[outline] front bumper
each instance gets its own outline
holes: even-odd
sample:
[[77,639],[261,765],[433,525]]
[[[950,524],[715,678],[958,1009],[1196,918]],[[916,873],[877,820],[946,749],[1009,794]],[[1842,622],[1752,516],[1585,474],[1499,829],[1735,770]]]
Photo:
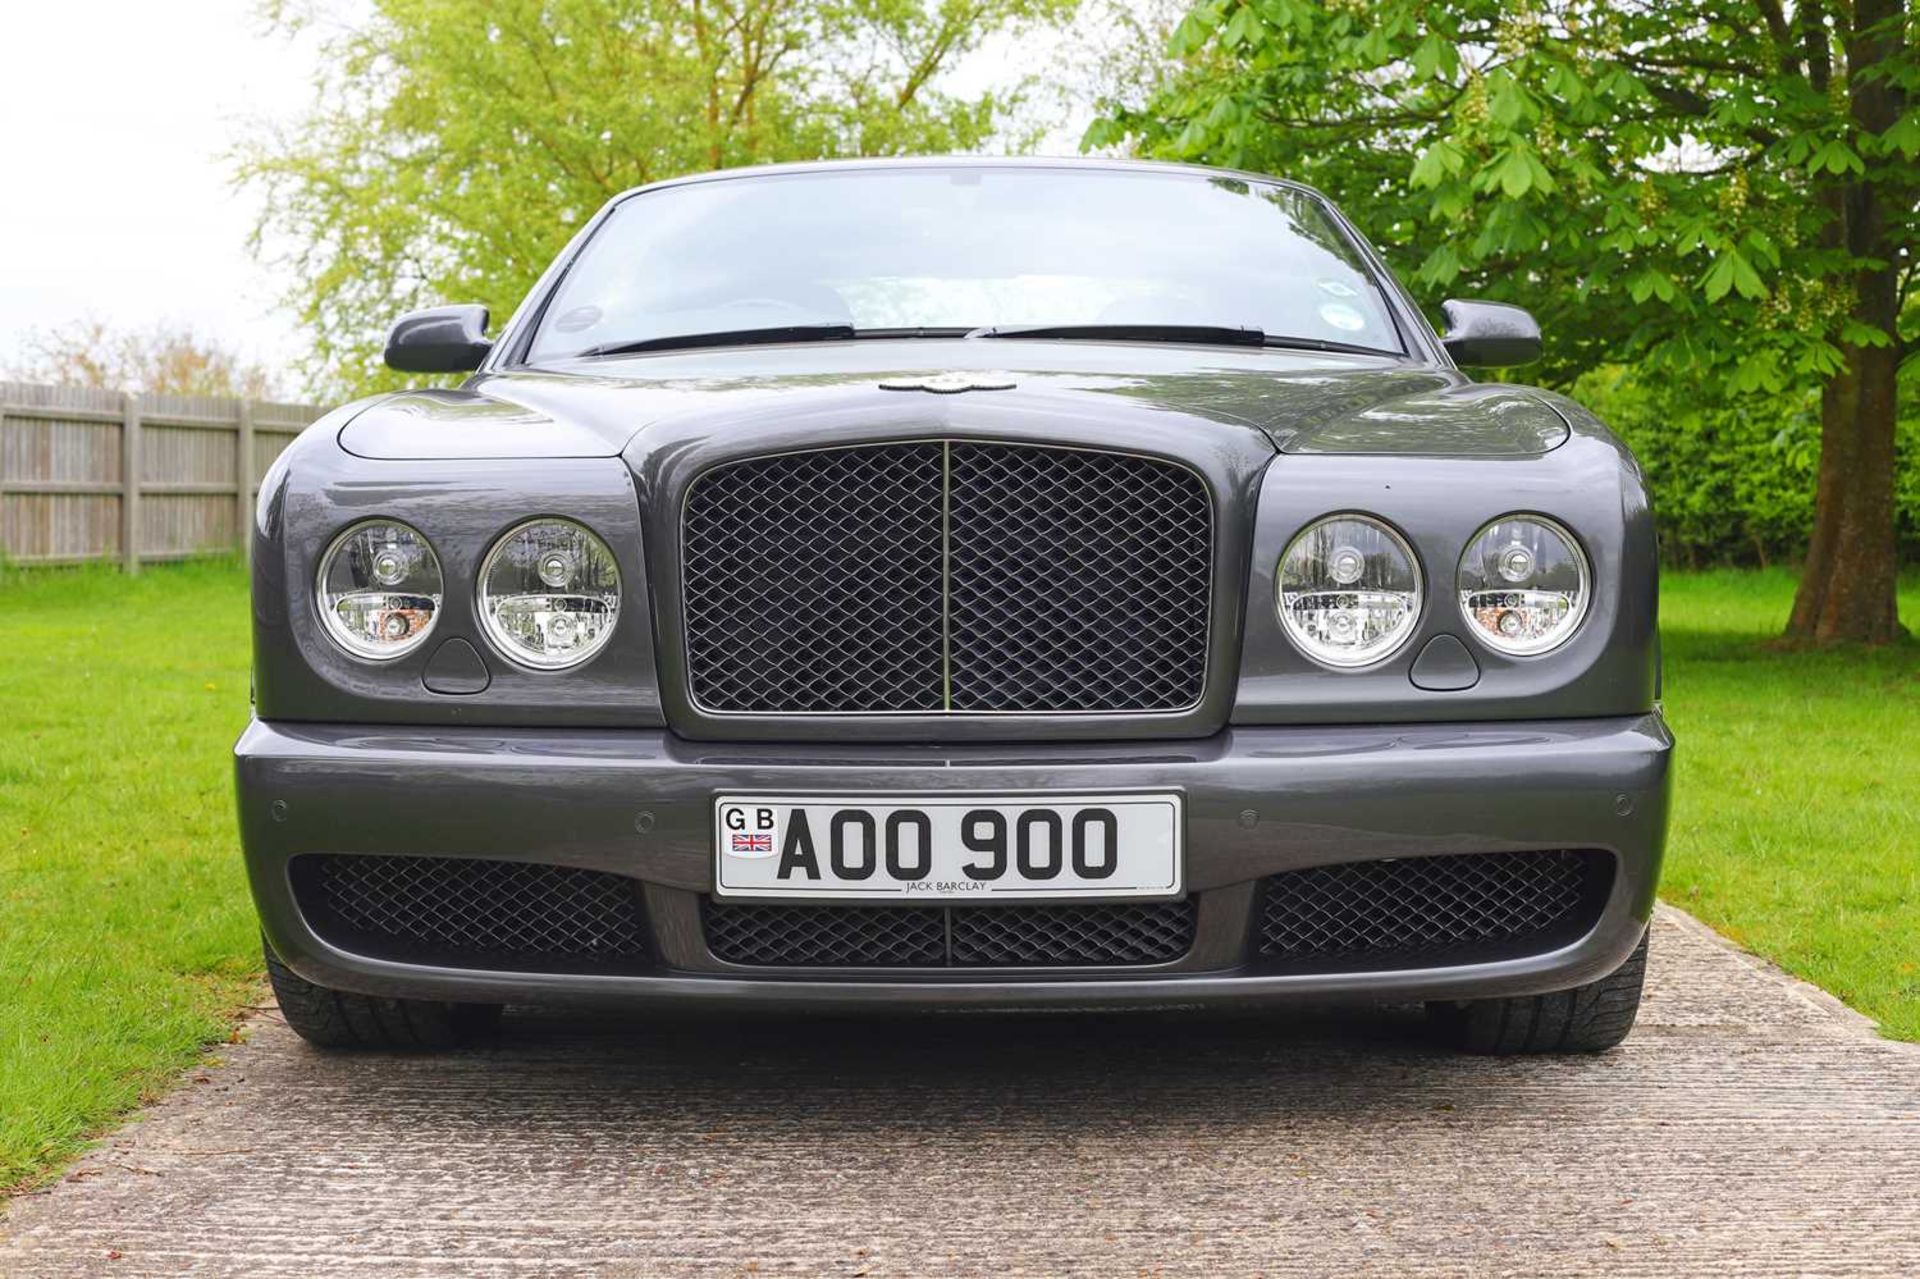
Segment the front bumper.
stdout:
[[[1670,735],[1657,713],[1617,719],[1375,727],[1242,728],[1197,741],[944,746],[694,743],[660,731],[429,729],[253,722],[236,745],[239,814],[249,876],[269,945],[299,974],[322,985],[374,994],[484,1002],[704,1002],[789,1007],[959,1006],[992,1007],[1254,1004],[1296,999],[1454,999],[1560,990],[1611,972],[1638,943],[1653,904],[1667,821]],[[746,968],[718,961],[706,949],[699,906],[713,879],[712,809],[719,792],[1083,792],[1091,790],[1179,791],[1186,797],[1186,882],[1198,905],[1195,945],[1182,960],[1149,968],[848,970]],[[1616,870],[1596,923],[1579,938],[1541,954],[1443,966],[1274,973],[1249,960],[1257,888],[1263,877],[1316,865],[1453,854],[1566,848],[1606,850]],[[583,867],[641,880],[656,960],[647,973],[502,972],[398,962],[347,952],[319,937],[295,900],[289,863],[313,853],[474,857]]]

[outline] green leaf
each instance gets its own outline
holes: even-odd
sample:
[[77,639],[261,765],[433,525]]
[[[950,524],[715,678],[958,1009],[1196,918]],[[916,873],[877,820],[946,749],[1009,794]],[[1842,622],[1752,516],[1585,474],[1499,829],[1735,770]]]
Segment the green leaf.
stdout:
[[1447,177],[1458,173],[1463,166],[1465,157],[1457,145],[1447,140],[1441,140],[1429,147],[1416,159],[1411,176],[1411,185],[1416,189],[1435,187]]
[[1894,343],[1890,335],[1880,328],[1848,318],[1843,324],[1840,336],[1842,342],[1850,345],[1866,347],[1887,347]]
[[1259,19],[1252,7],[1243,4],[1237,7],[1221,33],[1222,42],[1231,47],[1238,47],[1251,43],[1260,26]]
[[1530,105],[1526,93],[1510,75],[1503,73],[1489,78],[1489,112],[1493,120],[1509,129],[1519,125],[1528,113]]
[[1759,391],[1778,392],[1784,385],[1784,380],[1776,358],[1771,351],[1760,351],[1737,363],[1728,380],[1728,388],[1737,395]]
[[1203,48],[1211,36],[1214,24],[1212,14],[1203,6],[1188,13],[1176,26],[1168,42],[1168,54],[1176,59],[1188,57]]
[[1889,152],[1896,150],[1908,159],[1920,156],[1920,110],[1909,110],[1901,115],[1895,123],[1879,136],[1883,149]]
[[1457,47],[1453,41],[1439,32],[1430,32],[1416,48],[1412,60],[1415,77],[1421,79],[1449,79],[1457,73],[1459,64]]
[[1430,253],[1417,270],[1417,276],[1422,283],[1435,286],[1448,285],[1460,275],[1462,266],[1459,250],[1452,242],[1443,241]]
[[1843,139],[1829,139],[1821,144],[1807,161],[1806,166],[1810,174],[1817,174],[1824,170],[1837,175],[1850,172],[1863,173],[1865,169],[1863,161]]
[[1708,302],[1718,302],[1730,292],[1736,292],[1742,297],[1754,299],[1766,296],[1767,291],[1758,274],[1738,249],[1729,247],[1717,255],[1702,280],[1703,290]]
[[1519,199],[1533,187],[1535,167],[1527,148],[1515,146],[1508,149],[1494,167],[1492,179],[1509,199]]
[[1671,303],[1678,295],[1678,291],[1672,279],[1664,272],[1650,265],[1639,269],[1629,281],[1627,286],[1629,295],[1636,304],[1643,304],[1655,298],[1664,303]]

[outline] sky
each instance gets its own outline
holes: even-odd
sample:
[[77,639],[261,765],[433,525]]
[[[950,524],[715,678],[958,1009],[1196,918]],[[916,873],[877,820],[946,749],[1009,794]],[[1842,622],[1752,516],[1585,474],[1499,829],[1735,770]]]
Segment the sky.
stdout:
[[162,321],[185,324],[259,361],[276,362],[298,350],[298,334],[274,306],[277,284],[245,249],[258,201],[231,188],[226,154],[252,122],[289,118],[309,101],[312,50],[266,30],[251,0],[85,0],[80,3],[8,4],[0,26],[0,121],[6,121],[4,192],[0,192],[0,364],[16,356],[23,333],[93,315],[117,326],[146,327]]

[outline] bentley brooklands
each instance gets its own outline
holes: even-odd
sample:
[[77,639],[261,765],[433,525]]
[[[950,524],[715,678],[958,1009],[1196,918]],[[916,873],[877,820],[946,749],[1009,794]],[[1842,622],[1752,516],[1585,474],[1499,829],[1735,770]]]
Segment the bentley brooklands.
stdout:
[[1351,222],[1312,189],[1256,175],[1134,162],[974,160],[856,162],[737,170],[659,183],[616,197],[578,232],[496,336],[480,306],[448,305],[400,317],[385,350],[394,369],[465,380],[347,403],[305,432],[266,477],[252,534],[255,716],[236,746],[240,821],[273,984],[290,1025],[320,1046],[450,1045],[508,1002],[755,1009],[1273,1007],[1304,999],[1426,1005],[1435,1033],[1468,1052],[1601,1051],[1626,1037],[1638,1002],[1667,817],[1669,737],[1659,710],[1655,537],[1639,467],[1600,420],[1563,395],[1461,372],[1534,360],[1541,334],[1516,306],[1448,300],[1438,333]]

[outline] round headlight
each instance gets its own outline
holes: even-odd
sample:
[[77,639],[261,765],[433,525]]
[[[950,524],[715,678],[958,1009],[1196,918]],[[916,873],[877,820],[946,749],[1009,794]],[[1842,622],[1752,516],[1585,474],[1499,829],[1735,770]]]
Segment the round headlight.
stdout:
[[1338,515],[1319,520],[1298,534],[1283,553],[1276,577],[1279,618],[1292,640],[1311,658],[1339,667],[1360,667],[1383,660],[1402,646],[1413,633],[1422,601],[1419,569],[1408,544],[1383,522],[1362,515]]
[[511,660],[539,669],[557,669],[583,663],[602,648],[612,634],[620,607],[620,587],[617,566],[609,547],[585,527],[564,519],[538,519],[514,527],[493,546],[480,571],[480,606],[483,625],[495,646]]
[[396,658],[420,646],[436,623],[443,596],[443,581],[438,559],[426,539],[413,529],[396,521],[377,519],[353,524],[338,536],[321,559],[315,596],[327,633],[349,653],[367,660],[382,661]]
[[1581,623],[1591,594],[1588,560],[1570,533],[1558,524],[1538,516],[1509,515],[1488,524],[1470,542],[1459,566],[1458,585],[1461,607],[1469,628],[1483,644],[1501,653],[1524,656],[1546,652],[1564,642]]

